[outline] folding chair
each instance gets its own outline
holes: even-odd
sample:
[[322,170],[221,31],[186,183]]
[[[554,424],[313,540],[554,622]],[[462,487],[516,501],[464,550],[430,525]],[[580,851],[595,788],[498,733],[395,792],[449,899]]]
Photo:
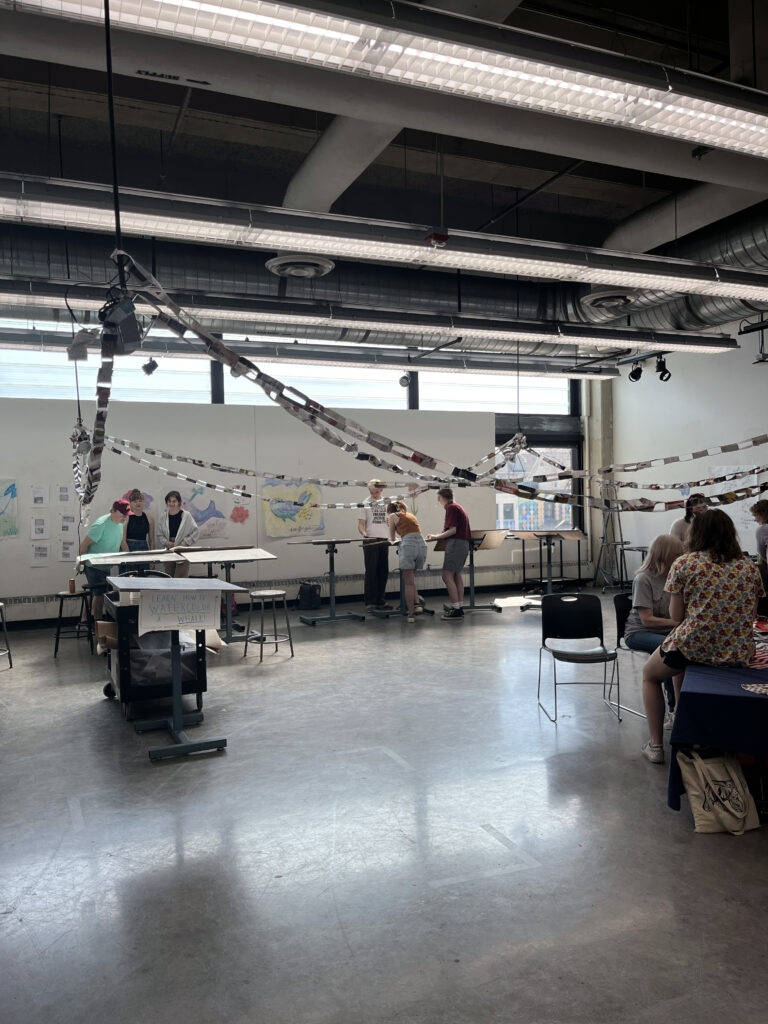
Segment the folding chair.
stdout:
[[[539,653],[539,667],[537,697],[539,706],[554,724],[557,720],[557,685],[602,685],[604,702],[620,722],[620,684],[616,650],[607,648],[604,644],[601,601],[597,596],[586,594],[553,594],[541,596],[542,621],[542,641]],[[565,683],[558,683],[556,668],[558,661],[573,664],[603,664],[603,680],[576,680]],[[541,676],[542,654],[546,650],[553,658],[554,718],[541,702]],[[563,647],[554,648],[547,645],[549,640],[592,639],[598,639],[598,646],[586,650]],[[612,704],[605,693],[608,685],[607,667],[610,662],[612,668],[610,681],[611,689],[615,679],[617,690],[617,705]]]

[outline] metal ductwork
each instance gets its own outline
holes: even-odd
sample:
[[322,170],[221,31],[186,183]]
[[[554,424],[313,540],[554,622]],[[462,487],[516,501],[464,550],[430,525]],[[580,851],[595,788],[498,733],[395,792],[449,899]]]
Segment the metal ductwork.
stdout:
[[[647,292],[634,294],[627,302],[601,306],[583,302],[583,293],[572,297],[565,319],[605,324],[629,317],[632,326],[668,330],[699,330],[705,327],[725,324],[768,310],[768,303],[694,295],[679,296],[658,292]],[[748,270],[768,270],[768,208],[764,205],[742,216],[727,230],[714,228],[673,246],[666,246],[660,252],[671,257],[715,265],[731,266]]]

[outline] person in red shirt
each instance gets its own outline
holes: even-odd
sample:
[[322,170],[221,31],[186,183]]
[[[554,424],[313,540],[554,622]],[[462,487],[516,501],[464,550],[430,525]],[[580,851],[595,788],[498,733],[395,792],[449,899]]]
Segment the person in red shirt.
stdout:
[[469,546],[471,542],[471,531],[468,517],[463,507],[453,501],[453,492],[451,488],[446,487],[440,489],[437,494],[437,499],[446,512],[443,531],[437,535],[429,534],[427,540],[446,540],[442,577],[447,589],[451,606],[443,615],[442,619],[462,619],[464,615],[462,606],[464,590],[462,571],[469,553]]

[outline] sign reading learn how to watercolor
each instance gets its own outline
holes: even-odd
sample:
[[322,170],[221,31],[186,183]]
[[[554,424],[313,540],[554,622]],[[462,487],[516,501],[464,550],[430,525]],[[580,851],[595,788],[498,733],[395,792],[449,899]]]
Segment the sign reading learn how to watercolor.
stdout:
[[186,630],[214,629],[218,627],[220,614],[220,592],[216,590],[171,590],[167,591],[141,590],[139,598],[139,635],[155,630]]

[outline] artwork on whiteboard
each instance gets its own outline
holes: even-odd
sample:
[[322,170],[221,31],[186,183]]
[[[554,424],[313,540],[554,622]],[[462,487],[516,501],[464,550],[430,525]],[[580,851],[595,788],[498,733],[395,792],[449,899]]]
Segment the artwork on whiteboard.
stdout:
[[19,536],[18,520],[18,514],[17,485],[16,481],[5,479],[0,479],[0,539]]
[[50,562],[50,544],[46,542],[39,542],[31,545],[30,567],[34,568],[47,567]]
[[261,491],[266,535],[270,537],[288,537],[300,534],[320,533],[324,530],[323,510],[309,506],[322,502],[322,489],[317,485],[309,483],[288,484],[273,478],[264,480]]
[[74,514],[66,513],[59,514],[59,532],[62,537],[75,538],[77,535],[77,518]]
[[54,489],[55,499],[58,504],[70,506],[74,504],[74,490],[72,484],[57,484]]
[[49,508],[49,495],[50,489],[48,485],[31,485],[30,490],[30,503],[33,510]]
[[61,539],[59,543],[59,561],[74,563],[78,553],[78,546],[76,540]]
[[30,538],[35,541],[42,540],[46,540],[50,538],[50,524],[49,515],[40,513],[42,514],[33,514],[30,518]]

